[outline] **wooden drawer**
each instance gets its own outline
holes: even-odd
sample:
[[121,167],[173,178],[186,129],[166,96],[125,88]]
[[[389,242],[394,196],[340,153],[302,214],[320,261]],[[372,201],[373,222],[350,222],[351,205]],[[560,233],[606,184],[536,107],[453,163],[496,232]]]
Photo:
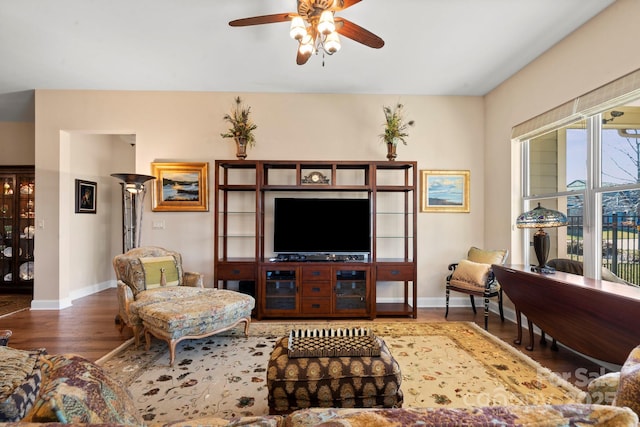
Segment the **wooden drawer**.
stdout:
[[410,265],[378,265],[376,271],[376,281],[410,281],[414,279],[414,266]]
[[319,282],[304,282],[302,285],[302,294],[303,298],[314,297],[330,297],[332,294],[332,287],[330,281],[326,281],[322,282],[318,281]]
[[251,263],[229,263],[227,264],[218,264],[217,271],[217,276],[218,280],[257,280],[255,264]]
[[301,306],[301,314],[305,316],[312,315],[326,315],[331,314],[331,298],[303,298]]
[[331,266],[304,266],[302,269],[302,281],[331,281]]

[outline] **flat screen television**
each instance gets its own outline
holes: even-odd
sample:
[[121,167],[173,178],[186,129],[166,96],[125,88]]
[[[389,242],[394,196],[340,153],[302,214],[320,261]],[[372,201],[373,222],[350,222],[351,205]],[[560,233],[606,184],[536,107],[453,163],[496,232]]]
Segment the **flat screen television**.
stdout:
[[274,209],[274,253],[369,253],[371,248],[371,222],[370,203],[368,199],[303,198],[276,198]]

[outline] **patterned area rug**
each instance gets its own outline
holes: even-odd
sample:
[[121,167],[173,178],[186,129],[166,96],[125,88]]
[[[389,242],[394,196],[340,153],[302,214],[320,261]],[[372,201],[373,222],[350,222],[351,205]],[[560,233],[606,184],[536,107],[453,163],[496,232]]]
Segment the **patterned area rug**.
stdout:
[[[461,407],[516,404],[555,404],[581,401],[584,393],[529,358],[472,323],[460,322],[423,323],[364,321],[339,322],[296,322],[295,328],[367,327],[384,340],[401,367],[405,407]],[[203,416],[233,417],[267,414],[266,366],[276,339],[289,333],[292,323],[253,322],[249,338],[243,337],[241,327],[224,336],[218,335],[205,339],[184,341],[178,345],[174,367],[170,368],[167,344],[155,339],[149,351],[129,345],[114,351],[97,362],[129,387],[139,409],[147,421],[161,422]]]
[[3,317],[12,314],[16,312],[25,310],[30,308],[32,297],[29,295],[19,295],[0,295],[0,317]]

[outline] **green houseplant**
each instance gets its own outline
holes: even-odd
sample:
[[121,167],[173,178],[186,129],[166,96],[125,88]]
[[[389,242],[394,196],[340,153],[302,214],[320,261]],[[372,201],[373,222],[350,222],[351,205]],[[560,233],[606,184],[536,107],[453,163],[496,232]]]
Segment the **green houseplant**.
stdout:
[[246,150],[247,146],[251,147],[255,146],[255,137],[253,131],[258,127],[250,118],[251,107],[247,107],[243,105],[240,96],[235,98],[235,105],[231,112],[223,116],[223,120],[229,123],[230,127],[226,133],[221,133],[222,138],[233,138],[237,146],[237,152],[236,156],[241,159],[246,158]]
[[396,151],[396,147],[400,141],[407,146],[407,142],[406,138],[408,137],[407,129],[415,124],[414,120],[406,121],[403,115],[404,104],[398,103],[392,107],[388,106],[383,106],[383,111],[385,116],[384,133],[380,134],[382,141],[387,144],[388,153],[386,157],[390,160],[394,160],[397,156]]

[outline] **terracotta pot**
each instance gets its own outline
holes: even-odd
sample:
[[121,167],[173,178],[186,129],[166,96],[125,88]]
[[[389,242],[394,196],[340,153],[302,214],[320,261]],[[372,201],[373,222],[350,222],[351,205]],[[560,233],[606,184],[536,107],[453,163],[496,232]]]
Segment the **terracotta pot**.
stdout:
[[393,161],[395,160],[397,156],[396,149],[397,145],[392,143],[387,143],[387,158],[389,161]]
[[237,150],[236,155],[237,158],[242,160],[246,158],[247,156],[247,142],[245,138],[235,138],[236,146]]

